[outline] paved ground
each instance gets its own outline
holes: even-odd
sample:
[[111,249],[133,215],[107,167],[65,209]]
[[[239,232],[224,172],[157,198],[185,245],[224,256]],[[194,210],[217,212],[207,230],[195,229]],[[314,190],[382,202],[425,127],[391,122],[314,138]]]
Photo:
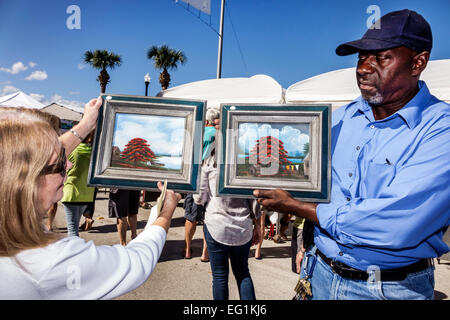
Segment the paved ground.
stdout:
[[[142,286],[118,299],[157,300],[212,300],[211,284],[212,280],[210,265],[200,261],[202,242],[202,226],[198,226],[193,241],[193,259],[187,260],[182,258],[182,251],[184,247],[184,227],[183,208],[179,206],[175,212],[171,227],[168,234],[167,241],[159,261],[154,271],[150,277]],[[262,248],[263,260],[254,260],[254,246],[250,252],[249,267],[258,300],[290,300],[294,294],[293,289],[299,277],[291,271],[290,242],[278,244],[272,241],[264,240]],[[80,232],[80,236],[87,240],[92,240],[98,245],[109,245],[119,243],[115,219],[108,218],[107,207],[107,194],[100,192],[97,196],[95,216],[96,220],[91,230],[87,232]],[[450,261],[441,260],[441,264],[436,263],[435,282],[435,298],[441,300],[450,300]],[[61,205],[59,205],[54,227],[55,231],[65,233],[66,229],[65,217]],[[151,210],[140,208],[138,216],[138,233],[142,230]],[[234,278],[230,275],[229,286],[231,300],[239,300],[238,290]],[[128,231],[128,241],[130,236],[130,231]]]

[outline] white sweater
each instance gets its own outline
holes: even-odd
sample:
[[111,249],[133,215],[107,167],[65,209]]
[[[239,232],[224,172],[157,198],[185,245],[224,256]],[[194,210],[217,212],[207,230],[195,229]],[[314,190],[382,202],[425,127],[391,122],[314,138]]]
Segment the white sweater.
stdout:
[[125,247],[120,245],[106,246],[107,245],[97,246],[91,241],[87,242],[83,239],[75,236],[65,238],[43,248],[25,250],[13,257],[0,257],[0,299],[111,299],[133,290],[145,282],[155,267],[163,248],[166,238],[166,231],[161,226],[148,226],[133,240]]

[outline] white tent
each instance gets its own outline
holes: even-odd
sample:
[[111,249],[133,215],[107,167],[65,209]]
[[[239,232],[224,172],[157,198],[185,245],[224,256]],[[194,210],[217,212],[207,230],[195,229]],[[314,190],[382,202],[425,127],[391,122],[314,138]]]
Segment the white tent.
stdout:
[[[333,71],[321,74],[296,83],[287,88],[285,97],[286,103],[296,103],[319,104],[323,103],[332,104],[332,111],[341,106],[346,104],[358,97],[360,94],[356,81],[356,73],[355,68],[348,68]],[[450,58],[443,60],[434,60],[429,62],[427,67],[421,75],[421,80],[425,81],[431,93],[440,99],[450,103]]]
[[0,106],[19,107],[33,108],[40,109],[44,107],[45,107],[45,105],[39,102],[30,96],[21,91],[20,91],[4,96],[0,97]]
[[230,78],[212,79],[193,82],[170,88],[159,93],[158,96],[162,97],[173,98],[196,99],[207,100],[207,107],[219,109],[221,103],[270,103],[279,104],[284,102],[283,89],[279,83],[272,78],[266,75],[256,75],[248,78]]

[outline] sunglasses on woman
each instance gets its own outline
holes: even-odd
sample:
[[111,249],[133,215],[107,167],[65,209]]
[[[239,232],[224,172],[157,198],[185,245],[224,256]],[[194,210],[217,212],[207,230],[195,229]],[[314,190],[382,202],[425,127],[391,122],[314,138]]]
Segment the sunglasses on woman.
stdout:
[[51,165],[48,165],[44,167],[41,173],[41,175],[45,175],[58,173],[64,178],[66,174],[67,164],[67,159],[65,149],[64,147],[61,147],[61,149],[57,159],[55,163]]

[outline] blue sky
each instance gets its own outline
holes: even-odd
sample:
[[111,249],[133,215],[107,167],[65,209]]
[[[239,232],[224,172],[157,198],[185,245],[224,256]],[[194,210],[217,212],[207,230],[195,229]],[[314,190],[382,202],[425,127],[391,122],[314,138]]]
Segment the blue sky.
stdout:
[[[187,63],[170,72],[172,79],[171,86],[216,77],[218,41],[218,35],[208,26],[172,0],[79,0],[0,0],[0,96],[19,89],[45,102],[58,101],[73,105],[79,105],[98,95],[100,90],[97,80],[98,71],[82,64],[83,53],[87,50],[106,49],[121,55],[123,60],[122,66],[110,72],[111,80],[106,92],[117,94],[143,95],[145,91],[144,76],[148,71],[152,79],[148,94],[155,95],[160,91],[159,74],[146,54],[149,47],[164,44],[183,51],[188,59]],[[431,23],[435,42],[430,59],[450,59],[449,20],[450,0],[391,0],[387,1],[363,0],[322,1],[300,0],[227,0],[224,31],[222,77],[245,77],[257,74],[266,74],[274,78],[285,88],[296,82],[321,73],[354,66],[357,56],[339,57],[335,54],[335,48],[341,43],[360,38],[366,29],[366,22],[371,14],[365,11],[371,5],[378,5],[382,15],[390,11],[408,8],[418,11]],[[65,24],[70,15],[66,11],[71,4],[79,5],[81,12],[81,30],[69,30]],[[220,0],[211,0],[211,18],[203,13],[199,16],[218,31],[220,16]]]

